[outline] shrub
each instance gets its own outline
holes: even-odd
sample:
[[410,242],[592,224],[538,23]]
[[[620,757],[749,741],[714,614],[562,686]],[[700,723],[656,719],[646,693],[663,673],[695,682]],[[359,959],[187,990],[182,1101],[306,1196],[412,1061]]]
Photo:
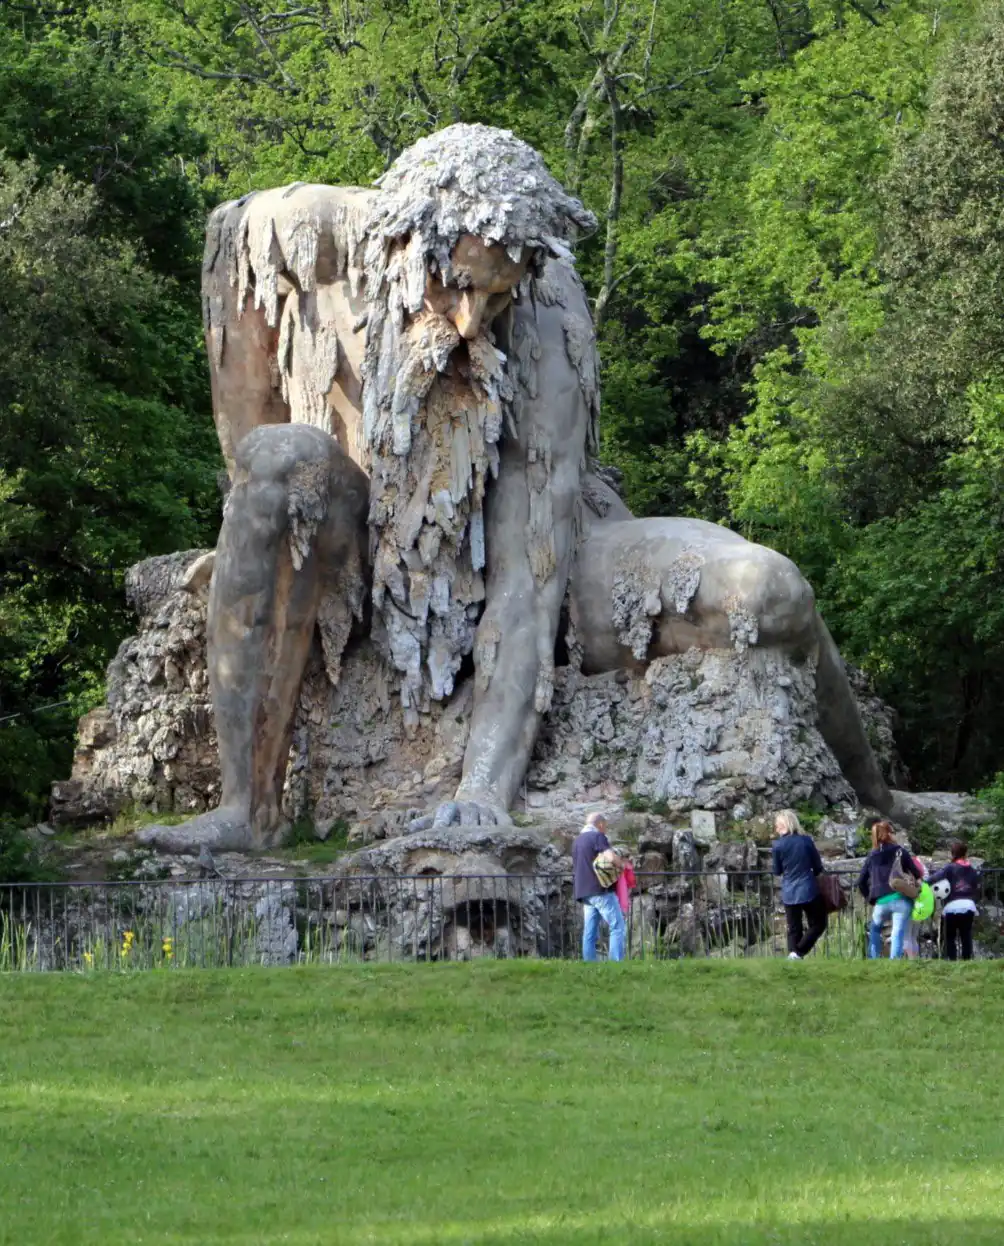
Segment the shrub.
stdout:
[[21,823],[9,818],[0,818],[0,883],[18,883],[49,880],[52,875],[51,869],[47,866]]
[[983,858],[988,865],[1004,865],[1004,771],[998,772],[990,786],[978,792],[978,798],[990,807],[993,815],[992,820],[976,829],[970,838],[970,845],[973,855]]
[[942,835],[942,829],[931,813],[924,813],[917,820],[910,830],[909,837],[914,854],[930,855],[938,848]]

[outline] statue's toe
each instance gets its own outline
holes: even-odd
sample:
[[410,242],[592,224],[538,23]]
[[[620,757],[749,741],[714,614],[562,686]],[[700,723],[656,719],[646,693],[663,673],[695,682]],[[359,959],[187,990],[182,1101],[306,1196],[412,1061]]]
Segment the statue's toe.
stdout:
[[441,803],[434,812],[411,820],[408,828],[410,832],[424,831],[433,828],[442,828],[456,826],[466,829],[512,825],[507,813],[489,800],[462,798]]

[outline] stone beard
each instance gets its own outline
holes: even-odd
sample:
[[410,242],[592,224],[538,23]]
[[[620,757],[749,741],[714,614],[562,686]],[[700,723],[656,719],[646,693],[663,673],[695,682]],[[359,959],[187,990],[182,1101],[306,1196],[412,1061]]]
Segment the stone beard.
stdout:
[[371,499],[369,512],[374,606],[381,623],[374,632],[392,665],[402,674],[401,697],[407,720],[414,723],[432,700],[449,698],[463,658],[471,652],[484,598],[485,539],[484,504],[490,480],[499,474],[499,443],[507,420],[512,433],[512,387],[507,375],[505,354],[496,347],[488,329],[465,341],[447,317],[424,310],[407,322],[385,317],[377,351],[368,355],[364,391],[364,436],[370,452]]

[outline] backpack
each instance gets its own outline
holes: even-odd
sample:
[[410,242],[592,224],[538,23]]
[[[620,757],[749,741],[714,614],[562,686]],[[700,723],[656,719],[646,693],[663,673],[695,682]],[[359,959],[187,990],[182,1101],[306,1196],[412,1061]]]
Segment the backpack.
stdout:
[[608,889],[614,887],[620,875],[621,871],[616,854],[609,848],[600,852],[592,862],[593,871],[598,881],[603,888]]
[[919,896],[922,882],[904,869],[902,859],[902,851],[896,853],[896,856],[890,870],[889,883],[891,890],[910,900],[914,900]]

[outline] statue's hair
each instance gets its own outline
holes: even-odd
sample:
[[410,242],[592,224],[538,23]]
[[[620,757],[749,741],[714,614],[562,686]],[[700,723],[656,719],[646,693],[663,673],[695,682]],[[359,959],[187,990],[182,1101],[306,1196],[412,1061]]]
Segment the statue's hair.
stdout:
[[[383,192],[367,225],[369,239],[410,241],[408,311],[418,311],[429,263],[451,281],[451,253],[459,237],[468,233],[490,244],[502,244],[517,263],[527,248],[539,267],[549,254],[566,259],[575,236],[595,230],[596,218],[551,175],[538,152],[508,131],[478,124],[456,124],[422,138],[402,153],[377,184]],[[376,256],[372,249],[367,254],[367,270]]]

